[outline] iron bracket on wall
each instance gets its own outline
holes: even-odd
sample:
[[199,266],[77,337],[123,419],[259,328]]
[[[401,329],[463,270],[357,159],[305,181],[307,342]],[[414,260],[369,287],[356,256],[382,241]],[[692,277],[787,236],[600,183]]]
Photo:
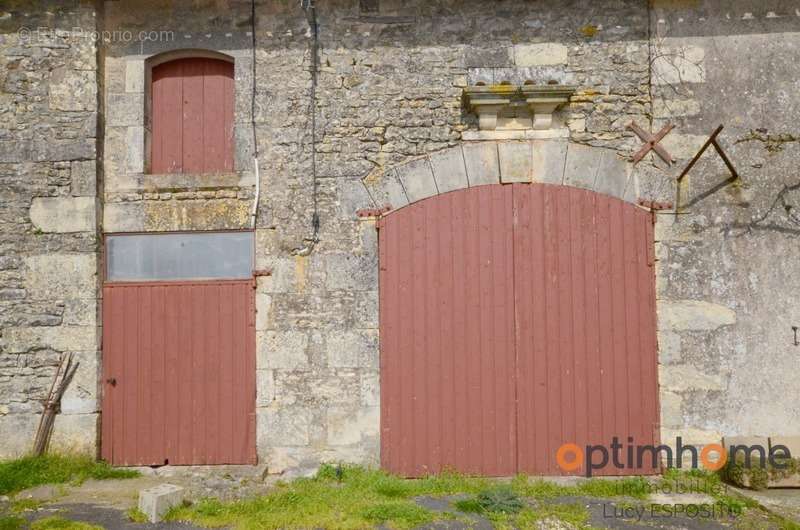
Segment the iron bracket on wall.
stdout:
[[642,129],[635,122],[631,121],[628,125],[627,128],[633,131],[645,143],[641,149],[632,156],[632,162],[635,164],[642,160],[647,153],[652,150],[670,166],[673,162],[673,157],[665,150],[667,149],[657,144],[673,129],[674,125],[667,123],[659,132],[654,135]]
[[356,216],[362,219],[373,218],[380,218],[384,214],[391,210],[391,205],[386,205],[380,208],[370,208],[360,209],[356,211]]
[[651,200],[645,199],[639,199],[637,202],[638,205],[650,210],[651,211],[657,211],[668,210],[672,208],[673,204],[670,202],[659,202]]
[[680,206],[680,198],[681,184],[683,180],[709,146],[713,145],[716,151],[726,165],[732,176],[734,181],[740,178],[738,173],[730,160],[727,156],[722,148],[717,141],[717,137],[723,129],[724,125],[719,125],[700,149],[677,178],[675,208],[676,214]]

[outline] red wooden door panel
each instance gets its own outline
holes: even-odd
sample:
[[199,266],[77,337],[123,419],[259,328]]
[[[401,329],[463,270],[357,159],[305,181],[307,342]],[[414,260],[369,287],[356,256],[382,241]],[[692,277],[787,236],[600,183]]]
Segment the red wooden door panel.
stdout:
[[233,64],[224,60],[205,58],[187,58],[167,62],[153,67],[151,92],[152,106],[151,173],[208,173],[233,171],[233,131],[234,75]]
[[[625,445],[632,436],[636,445],[654,444],[658,437],[654,275],[651,261],[653,242],[651,213],[614,198],[585,190],[548,185],[521,185],[514,189],[515,294],[518,371],[519,472],[562,475],[555,461],[556,450],[565,443],[609,446],[615,436]],[[652,467],[618,469],[610,465],[593,473],[613,475],[656,472]],[[574,472],[584,474],[583,466]]]
[[[393,212],[380,221],[381,457],[383,468],[409,477],[449,469],[486,475],[561,474],[554,457],[559,446],[566,443],[609,445],[615,435],[624,444],[631,435],[638,445],[656,442],[658,422],[652,223],[650,213],[614,198],[575,188],[538,184],[479,186],[442,195]],[[598,474],[654,473],[653,468],[620,470],[610,466]]]
[[480,475],[512,475],[516,468],[516,445],[514,392],[514,346],[513,323],[513,243],[511,238],[512,206],[511,187],[481,187],[444,195],[434,201],[423,201],[393,213],[384,220],[380,229],[381,411],[381,460],[385,469],[407,476],[421,476],[451,468]]
[[114,465],[141,465],[236,464],[255,463],[255,356],[254,299],[252,281],[235,281],[134,284],[107,284],[103,291],[103,376],[102,457]]

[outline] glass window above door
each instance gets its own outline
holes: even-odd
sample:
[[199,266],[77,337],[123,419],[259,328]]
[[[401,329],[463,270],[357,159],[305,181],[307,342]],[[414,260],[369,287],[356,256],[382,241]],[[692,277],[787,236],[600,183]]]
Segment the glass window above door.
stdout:
[[233,279],[251,278],[253,269],[253,232],[196,232],[192,233],[172,233],[108,235],[106,239],[106,281],[157,281],[180,280]]

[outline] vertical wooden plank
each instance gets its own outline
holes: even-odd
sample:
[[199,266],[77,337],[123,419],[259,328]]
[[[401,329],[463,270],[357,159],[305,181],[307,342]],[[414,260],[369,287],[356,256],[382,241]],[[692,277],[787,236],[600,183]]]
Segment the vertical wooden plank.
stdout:
[[194,433],[193,423],[194,389],[193,381],[194,347],[195,338],[193,331],[193,322],[192,287],[188,285],[178,286],[178,295],[180,300],[179,309],[179,331],[178,335],[179,353],[179,364],[178,383],[180,388],[179,393],[179,438],[176,464],[184,465],[192,462]]
[[535,384],[533,378],[533,333],[532,319],[533,313],[531,309],[533,277],[531,266],[531,186],[516,186],[513,193],[513,207],[514,219],[513,228],[514,262],[513,282],[514,294],[514,315],[516,354],[515,388],[517,395],[517,436],[518,470],[522,472],[535,467],[530,458],[536,453],[528,445],[535,445],[536,431],[534,420],[535,405],[531,389]]
[[640,296],[638,289],[638,273],[637,268],[639,248],[637,241],[637,211],[631,208],[625,207],[623,213],[623,237],[625,289],[625,312],[626,328],[625,345],[628,370],[628,379],[627,383],[628,393],[629,428],[627,434],[634,439],[635,444],[641,444],[646,441],[643,427],[644,419],[642,413],[642,379],[641,362],[642,352],[639,338],[641,322],[639,310]]
[[205,305],[206,317],[204,328],[204,340],[207,346],[206,351],[205,391],[206,401],[206,437],[205,458],[208,463],[220,462],[219,442],[221,429],[220,386],[221,360],[219,354],[219,338],[220,317],[219,306],[221,293],[225,288],[225,284],[209,284],[206,289]]
[[[620,201],[612,201],[610,205],[611,261],[611,279],[610,294],[612,302],[612,319],[611,328],[613,340],[614,372],[614,436],[618,437],[621,443],[626,442],[629,431],[629,410],[628,381],[629,381],[626,344],[627,328],[625,305],[626,301],[625,288],[625,254],[624,241],[622,235],[624,230],[623,205]],[[628,470],[620,470],[624,475]]]
[[182,79],[183,93],[182,109],[183,115],[183,136],[182,151],[183,173],[203,173],[205,169],[205,156],[203,139],[204,129],[204,81],[205,59],[193,58],[183,60],[183,75]]
[[149,383],[151,396],[150,412],[152,419],[151,444],[150,459],[153,464],[163,464],[167,456],[166,450],[165,423],[167,399],[167,382],[165,377],[166,369],[166,326],[167,326],[165,290],[164,286],[155,286],[151,289],[152,301],[150,317],[150,324],[152,331],[152,375]]
[[612,255],[611,240],[612,236],[611,215],[611,200],[608,196],[597,195],[597,238],[598,306],[599,347],[601,380],[602,435],[603,443],[609,443],[617,433],[614,416],[616,411],[615,400],[616,367],[614,352],[613,320],[612,277]]
[[151,325],[152,307],[152,288],[141,287],[137,289],[140,295],[139,315],[140,327],[140,343],[138,352],[139,364],[140,369],[137,380],[136,392],[140,416],[137,422],[136,436],[137,444],[137,452],[133,458],[135,463],[152,463],[152,438],[153,434],[152,415],[153,404],[152,399],[153,384],[152,363],[153,350],[152,346],[153,332]]
[[112,363],[113,345],[110,326],[114,323],[111,319],[111,287],[104,286],[102,292],[102,375],[101,390],[102,394],[101,417],[101,444],[100,449],[101,459],[107,462],[112,462],[112,454],[111,447],[113,443],[111,421],[113,415],[112,406],[112,393],[113,387],[106,382],[112,377],[111,361]]
[[467,242],[470,232],[466,214],[467,194],[446,194],[450,202],[451,222],[445,225],[452,234],[452,247],[453,322],[452,347],[449,354],[453,360],[453,374],[454,402],[453,421],[455,445],[452,465],[454,469],[465,469],[470,455],[470,419],[474,414],[474,409],[470,408],[469,365],[470,332],[467,307],[468,301],[475,286],[469,282],[466,256]]
[[183,171],[183,87],[184,61],[173,61],[156,66],[153,70],[152,75],[153,80],[152,85],[152,150],[151,173],[179,173]]
[[437,341],[441,360],[441,395],[442,411],[439,429],[442,447],[440,463],[442,469],[453,469],[458,461],[456,457],[457,432],[456,427],[456,419],[457,413],[455,368],[457,361],[456,356],[460,353],[453,343],[456,328],[453,324],[455,309],[454,296],[457,288],[453,280],[453,194],[442,196],[441,207],[437,209],[434,223],[438,230],[439,239],[437,245],[439,257],[437,265],[441,296],[435,309],[438,317]]
[[184,383],[181,377],[182,347],[180,332],[184,323],[181,313],[180,287],[165,288],[165,356],[165,400],[165,432],[166,450],[165,461],[176,465],[179,461],[179,455],[181,420],[181,402],[185,393]]
[[220,391],[219,408],[221,417],[220,428],[220,461],[229,461],[233,460],[234,430],[234,388],[236,384],[234,379],[233,358],[234,354],[233,345],[233,337],[236,332],[234,328],[234,304],[227,287],[220,298],[219,332],[220,338],[218,355],[220,360]]
[[586,384],[588,404],[587,412],[587,443],[594,445],[608,443],[603,437],[603,379],[608,376],[603,369],[600,353],[600,338],[599,281],[600,271],[598,241],[598,232],[602,228],[598,226],[599,194],[587,193],[580,221],[584,235],[582,251],[583,255],[583,271],[585,282],[585,297],[583,319],[585,329],[584,342],[586,350]]
[[584,274],[584,263],[586,259],[586,250],[584,246],[584,239],[589,228],[583,225],[583,213],[590,207],[588,197],[591,192],[573,188],[568,188],[570,206],[569,225],[569,242],[571,259],[570,270],[571,339],[572,344],[573,366],[574,401],[572,411],[568,412],[574,417],[574,441],[583,448],[588,442],[588,422],[587,361],[586,345],[587,323],[585,315],[586,299],[586,284]]
[[426,425],[427,440],[425,452],[428,456],[428,472],[439,472],[442,466],[442,446],[441,437],[442,415],[450,411],[442,411],[444,406],[442,389],[443,367],[441,352],[441,323],[440,300],[447,297],[441,288],[442,282],[442,273],[439,268],[440,250],[440,233],[443,226],[439,223],[438,213],[443,210],[444,201],[423,201],[425,258],[422,286],[424,290],[424,297],[423,301],[425,317],[422,332],[426,338],[424,353],[426,359],[424,372],[419,375],[425,380],[426,411],[424,420]]
[[548,210],[552,208],[549,192],[550,187],[543,185],[529,190],[531,197],[530,213],[532,218],[529,235],[531,239],[530,250],[531,273],[533,277],[531,297],[531,317],[532,349],[528,354],[533,356],[533,368],[534,394],[533,398],[535,437],[528,445],[534,456],[527,460],[535,462],[535,467],[525,471],[553,472],[554,467],[553,456],[555,448],[551,448],[552,431],[549,408],[551,387],[557,386],[557,382],[550,379],[551,370],[556,368],[550,358],[549,338],[554,336],[549,316],[551,308],[548,304],[548,294],[551,282],[547,234],[545,227],[552,213]]

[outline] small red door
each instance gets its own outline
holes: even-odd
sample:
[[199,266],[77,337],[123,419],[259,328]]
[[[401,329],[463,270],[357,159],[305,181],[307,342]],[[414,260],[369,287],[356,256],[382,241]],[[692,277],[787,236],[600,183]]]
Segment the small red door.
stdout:
[[209,173],[233,171],[234,68],[233,63],[219,59],[203,58],[186,58],[171,61],[155,66],[152,72],[151,103],[152,114],[151,173]]
[[256,463],[255,438],[255,365],[254,288],[252,280],[105,284],[103,291],[103,377],[102,458],[115,465],[138,465],[239,464]]

